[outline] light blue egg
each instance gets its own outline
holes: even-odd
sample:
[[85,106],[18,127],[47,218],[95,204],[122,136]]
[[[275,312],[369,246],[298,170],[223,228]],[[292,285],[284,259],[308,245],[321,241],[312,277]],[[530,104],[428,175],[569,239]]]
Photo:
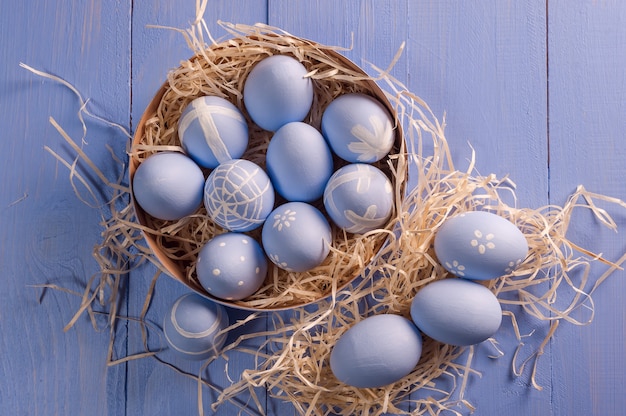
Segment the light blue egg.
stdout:
[[305,123],[299,122],[293,122],[285,125],[278,130],[272,138],[267,149],[266,160],[267,170],[274,187],[281,196],[290,201],[311,202],[321,197],[327,182],[333,172],[333,161],[332,154],[321,133],[313,127]]
[[322,132],[334,152],[343,159],[352,163],[371,163],[382,159],[389,153],[393,146],[395,138],[393,120],[387,109],[377,100],[367,95],[358,93],[343,94],[332,101],[324,111],[321,124]]
[[267,262],[263,250],[258,242],[245,234],[237,233],[225,233],[217,236],[208,241],[201,249],[197,258],[196,269],[198,280],[208,293],[218,298],[229,300],[238,300],[246,298],[256,292],[262,284],[267,273]]
[[206,181],[204,192],[204,203],[210,218],[217,224],[227,230],[241,232],[249,231],[257,228],[263,224],[266,218],[273,208],[274,202],[274,190],[269,178],[263,169],[251,161],[240,159],[235,159],[221,164],[211,172]]
[[180,356],[192,360],[200,360],[207,359],[218,354],[226,340],[227,334],[221,331],[228,327],[229,321],[227,313],[224,307],[195,293],[189,293],[177,299],[166,314],[164,319],[163,330],[166,341],[172,350]]
[[132,182],[134,198],[141,208],[150,215],[156,218],[164,220],[178,220],[193,213],[201,206],[204,177],[200,168],[189,158],[183,154],[171,152],[163,152],[151,155],[140,164],[135,172]]
[[324,205],[328,214],[337,226],[349,232],[361,234],[384,226],[392,213],[393,207],[393,192],[391,183],[385,174],[376,167],[365,164],[349,164],[339,169],[332,175],[327,184],[324,193]]
[[313,99],[313,85],[311,79],[305,76],[308,72],[304,65],[291,56],[281,55],[274,55],[264,59],[256,64],[249,74],[244,85],[243,96],[245,107],[253,121],[264,130],[275,131],[287,123],[304,120],[312,105]]
[[248,129],[246,121],[240,110],[226,99],[215,96],[203,96],[193,100],[184,108],[178,123],[178,132],[181,143],[187,154],[199,165],[206,168],[214,168],[219,164],[228,160],[240,158],[245,151],[248,144]]
[[481,211],[471,211],[451,217],[445,221],[436,234],[434,243],[435,253],[441,265],[452,274],[461,277],[474,280],[485,280],[497,278],[514,271],[526,257],[528,252],[528,244],[525,237],[518,227],[503,217],[492,213]]
[[330,226],[321,212],[309,204],[302,202],[288,202],[276,208],[269,216],[262,230],[262,244],[267,255],[271,261],[279,267],[288,271],[303,272],[311,269],[321,264],[326,258],[330,250],[330,245],[332,241],[332,235]]
[[411,321],[399,315],[383,314],[368,317],[354,325],[341,336],[333,348],[330,358],[330,368],[337,379],[346,384],[360,388],[377,388],[396,382],[411,373],[419,361],[422,350],[422,338],[419,330]]
[[411,316],[416,326],[426,335],[440,342],[457,346],[465,346],[477,344],[494,335],[500,327],[502,316],[502,312],[498,299],[490,290],[478,283],[463,279],[455,278],[450,278],[431,282],[418,291],[411,304]]

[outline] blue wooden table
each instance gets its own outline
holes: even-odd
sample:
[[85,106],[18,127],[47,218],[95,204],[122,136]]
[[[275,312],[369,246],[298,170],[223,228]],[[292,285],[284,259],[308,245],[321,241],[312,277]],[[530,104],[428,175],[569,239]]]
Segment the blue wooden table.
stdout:
[[[82,137],[78,97],[63,85],[20,68],[20,62],[66,79],[89,100],[87,109],[132,131],[169,70],[191,55],[182,35],[174,31],[149,27],[155,25],[187,28],[195,14],[195,1],[69,0],[0,1],[0,278],[0,415],[198,415],[197,382],[150,357],[107,366],[110,332],[105,315],[94,315],[94,323],[84,314],[67,333],[62,330],[75,313],[81,299],[67,291],[36,287],[45,284],[80,292],[90,277],[100,271],[91,254],[100,237],[102,213],[78,200],[67,170],[46,148],[70,160],[73,152],[48,120],[52,116],[74,139]],[[367,70],[369,63],[386,68],[404,41],[406,47],[391,73],[429,104],[438,118],[446,114],[448,140],[459,168],[467,167],[474,148],[478,173],[510,177],[517,185],[517,206],[537,208],[551,204],[562,206],[580,183],[590,191],[626,200],[626,4],[620,1],[482,1],[468,2],[401,0],[375,1],[210,0],[203,16],[216,39],[226,34],[216,21],[269,24],[328,45],[353,46],[344,54]],[[626,407],[626,302],[626,271],[617,271],[593,293],[594,320],[585,326],[562,323],[538,360],[536,379],[542,391],[531,386],[531,364],[517,377],[511,369],[511,352],[517,344],[511,325],[503,325],[497,337],[506,356],[492,360],[489,347],[477,347],[473,367],[483,374],[470,376],[465,396],[479,415],[623,415]],[[599,202],[615,219],[619,232],[610,231],[584,210],[573,216],[569,237],[579,245],[615,261],[626,251],[626,210],[613,204]],[[119,128],[87,118],[88,134],[82,149],[113,180],[119,168],[108,149],[123,160],[128,140]],[[156,268],[146,265],[131,271],[121,288],[120,316],[138,316]],[[158,326],[169,303],[187,289],[164,275],[158,279],[146,319]],[[124,357],[142,351],[141,331],[134,321],[118,322],[112,357]],[[546,322],[520,317],[520,330],[529,346],[520,353],[528,355],[537,348],[549,329]],[[209,378],[222,387],[252,363],[232,358],[226,374],[223,365],[209,368]],[[269,415],[295,414],[293,408],[260,393],[261,404]],[[197,372],[197,365],[181,361],[165,353],[161,357],[184,371]],[[206,387],[202,394],[206,415],[217,393]],[[238,407],[226,403],[216,414],[238,414]],[[599,277],[607,267],[595,263],[590,274]],[[468,414],[462,405],[454,410]]]

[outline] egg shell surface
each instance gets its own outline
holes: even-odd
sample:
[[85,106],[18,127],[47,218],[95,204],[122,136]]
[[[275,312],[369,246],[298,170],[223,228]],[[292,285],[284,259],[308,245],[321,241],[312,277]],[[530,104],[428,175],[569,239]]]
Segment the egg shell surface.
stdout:
[[501,306],[495,295],[487,288],[479,283],[459,278],[448,278],[429,283],[417,292],[411,304],[411,317],[416,326],[426,335],[438,341],[455,346],[465,346],[477,344],[494,335],[500,327],[502,316]]
[[361,234],[379,228],[387,222],[393,210],[393,195],[391,182],[382,171],[372,165],[356,163],[347,165],[339,169],[332,175],[327,184],[324,193],[323,200],[326,211],[336,225],[349,232]]
[[360,388],[378,388],[396,382],[410,373],[416,366],[420,358],[422,350],[422,338],[419,330],[411,321],[399,315],[387,314],[370,316],[359,322],[345,332],[336,343],[331,353],[330,360],[330,367],[336,378],[346,384]]
[[154,153],[144,160],[137,168],[133,177],[133,192],[135,200],[143,210],[153,217],[164,220],[178,220],[195,212],[202,205],[202,191],[204,184],[204,176],[199,166],[182,153],[168,152]]
[[217,334],[229,326],[229,321],[227,313],[224,307],[196,293],[190,293],[182,296],[175,301],[164,317],[163,330],[167,343],[177,355],[190,360],[203,360],[218,354],[225,342],[227,337],[226,333]]
[[248,143],[248,126],[242,113],[235,105],[223,98],[215,96],[204,96],[192,100],[184,109],[178,122],[178,132],[181,143],[187,154],[199,165],[206,168],[214,168],[221,163],[233,159],[240,158],[246,150]]
[[394,143],[394,123],[387,109],[376,99],[367,95],[359,93],[350,93],[341,95],[333,100],[324,111],[322,118],[321,126],[323,135],[329,143],[333,151],[341,158],[352,163],[372,163],[381,159],[389,153]]
[[204,189],[204,203],[209,216],[216,224],[229,231],[243,232],[255,229],[262,225],[268,215],[272,211],[274,203],[274,189],[268,176],[261,167],[250,161],[242,159],[236,159],[222,163],[209,174]]
[[332,239],[331,227],[321,212],[310,204],[302,202],[288,202],[276,208],[269,216],[262,229],[262,244],[265,251],[270,260],[279,267],[288,271],[303,272],[311,269],[321,264],[326,258],[329,252]]
[[238,300],[248,297],[258,290],[262,284],[267,273],[267,262],[263,250],[258,242],[252,238],[242,233],[225,233],[216,236],[207,242],[200,251],[197,259],[196,270],[198,279],[207,292],[216,297],[228,300]]
[[524,235],[517,226],[501,216],[485,211],[470,211],[452,217],[446,220],[436,234],[434,244],[435,253],[441,265],[451,273],[459,277],[475,280],[485,280],[497,278],[515,270],[528,254],[528,244]]
[[266,162],[268,174],[276,191],[287,200],[292,201],[310,202],[322,197],[327,181],[334,172],[332,153],[320,132],[310,125],[300,122],[293,122],[285,125],[276,131],[269,144],[266,156]]
[[260,127],[269,131],[275,131],[287,123],[304,120],[313,103],[313,85],[311,79],[305,76],[308,72],[304,65],[291,56],[281,55],[273,55],[262,60],[253,67],[245,81],[243,93],[244,104],[252,120]]

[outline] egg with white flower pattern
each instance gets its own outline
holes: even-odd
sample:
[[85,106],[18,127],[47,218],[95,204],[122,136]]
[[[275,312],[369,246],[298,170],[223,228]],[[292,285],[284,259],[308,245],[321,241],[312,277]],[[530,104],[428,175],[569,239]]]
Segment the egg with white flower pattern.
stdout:
[[512,272],[518,267],[528,254],[528,243],[522,231],[514,224],[503,217],[486,211],[470,211],[451,217],[444,222],[435,236],[434,247],[436,255],[440,264],[451,273],[459,277],[475,280],[487,280],[497,278]]
[[323,200],[326,211],[336,225],[349,232],[362,234],[385,225],[392,212],[393,206],[393,195],[391,182],[382,171],[372,165],[356,163],[347,165],[339,169],[332,175],[327,184],[324,193]]
[[343,94],[333,100],[324,111],[321,123],[322,133],[335,153],[343,159],[351,163],[372,163],[385,157],[393,147],[394,141],[394,122],[388,110],[376,99],[367,95],[359,93]]
[[262,229],[262,244],[267,255],[271,261],[279,267],[288,271],[303,272],[311,269],[321,264],[326,258],[329,252],[332,241],[331,227],[321,212],[311,205],[303,202],[288,202],[276,208],[268,217]]

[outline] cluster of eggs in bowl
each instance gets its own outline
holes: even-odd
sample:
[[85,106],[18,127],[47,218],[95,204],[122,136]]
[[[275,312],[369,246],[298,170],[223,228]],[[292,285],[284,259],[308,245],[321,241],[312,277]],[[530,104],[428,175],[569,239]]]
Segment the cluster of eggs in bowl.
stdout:
[[[252,68],[245,81],[243,92],[245,111],[255,125],[272,133],[263,166],[242,157],[248,148],[250,134],[244,113],[230,101],[218,96],[200,96],[189,102],[183,109],[178,122],[178,136],[184,152],[158,152],[146,158],[135,170],[132,181],[135,202],[145,212],[155,218],[174,221],[193,214],[203,205],[212,222],[224,230],[203,245],[195,263],[197,278],[203,289],[215,298],[227,301],[244,299],[257,291],[265,280],[269,263],[290,272],[302,272],[313,269],[325,260],[331,248],[332,238],[331,224],[349,233],[362,234],[385,225],[393,212],[394,198],[391,182],[385,173],[372,164],[388,156],[396,140],[394,120],[386,107],[370,95],[352,92],[339,95],[324,110],[319,130],[303,121],[313,106],[314,86],[303,64],[291,56],[277,54],[263,59]],[[341,159],[340,167],[335,170],[335,159]],[[260,237],[251,239],[251,235],[259,230]]]

